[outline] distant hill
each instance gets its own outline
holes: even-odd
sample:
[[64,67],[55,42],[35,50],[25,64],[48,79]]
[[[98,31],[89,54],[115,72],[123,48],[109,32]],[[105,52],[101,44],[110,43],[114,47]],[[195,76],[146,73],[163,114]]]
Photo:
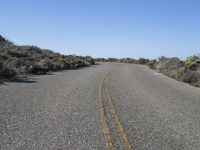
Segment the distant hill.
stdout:
[[17,46],[15,45],[11,42],[0,35],[0,78],[10,78],[21,75],[32,74],[44,74],[48,72],[49,71],[55,71],[69,69],[73,69],[85,66],[93,65],[94,64],[94,60],[92,57],[88,56],[82,57],[83,56],[67,55],[62,55],[46,49],[42,49],[36,46]]

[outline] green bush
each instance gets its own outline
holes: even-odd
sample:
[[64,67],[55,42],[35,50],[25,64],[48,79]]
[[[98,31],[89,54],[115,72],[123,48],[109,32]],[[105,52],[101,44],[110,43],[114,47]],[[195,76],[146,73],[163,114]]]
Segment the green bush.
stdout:
[[191,56],[187,58],[185,64],[187,69],[192,70],[198,70],[200,66],[199,59],[200,61],[200,58],[198,56],[194,55],[195,56]]
[[183,67],[181,67],[181,68],[177,70],[177,78],[180,80],[182,80],[182,78],[186,72],[187,71],[187,67],[185,66]]

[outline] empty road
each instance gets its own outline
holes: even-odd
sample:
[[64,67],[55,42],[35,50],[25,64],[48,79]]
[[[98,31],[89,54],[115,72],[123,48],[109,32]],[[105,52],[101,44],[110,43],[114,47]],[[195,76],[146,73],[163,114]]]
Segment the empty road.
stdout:
[[200,150],[200,89],[174,80],[151,70],[146,66],[131,64],[109,63],[100,63],[102,64],[76,70],[69,70],[61,72],[56,72],[50,75],[34,76],[25,81],[9,82],[0,85],[0,150],[46,150],[46,149],[59,150],[119,150]]

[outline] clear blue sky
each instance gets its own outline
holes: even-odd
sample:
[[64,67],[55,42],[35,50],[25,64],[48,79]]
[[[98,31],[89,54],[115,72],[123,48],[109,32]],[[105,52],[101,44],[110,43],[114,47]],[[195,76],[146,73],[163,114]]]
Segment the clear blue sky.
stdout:
[[152,58],[156,58],[162,55],[171,57],[176,56],[183,58],[191,55],[200,53],[200,0],[0,0],[0,34],[17,44],[27,44],[36,45],[42,48],[47,48],[65,54],[90,55],[94,57],[131,57],[136,58],[141,57]]

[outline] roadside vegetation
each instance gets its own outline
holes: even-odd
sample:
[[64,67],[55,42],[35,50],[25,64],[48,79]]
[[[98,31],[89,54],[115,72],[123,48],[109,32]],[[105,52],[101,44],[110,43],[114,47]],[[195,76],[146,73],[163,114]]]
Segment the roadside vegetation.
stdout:
[[188,57],[187,59],[183,61],[176,57],[168,58],[163,56],[155,60],[151,60],[143,58],[138,59],[128,58],[117,59],[115,58],[98,58],[94,59],[89,56],[81,57],[83,56],[67,55],[62,55],[46,49],[41,49],[36,46],[18,46],[14,44],[0,35],[0,79],[8,79],[15,78],[21,76],[25,76],[29,74],[45,74],[50,71],[56,71],[70,69],[74,69],[95,64],[95,62],[113,62],[130,63],[148,65],[152,69],[156,71],[164,74],[175,79],[200,87],[200,56],[196,55]]
[[25,76],[29,74],[45,74],[50,71],[55,71],[69,69],[75,69],[81,67],[92,65],[94,64],[94,60],[92,57],[88,56],[82,57],[83,56],[67,55],[62,55],[49,50],[43,49],[41,49],[36,46],[18,46],[9,41],[0,35],[0,79],[3,79],[8,78],[6,79],[14,78],[18,76]]
[[184,82],[188,83],[192,85],[200,87],[200,56],[196,55],[188,57],[186,60],[183,61],[176,57],[170,58],[165,57],[163,56],[157,59],[153,60],[146,59],[142,58],[138,59],[138,60],[130,58],[124,58],[120,59],[112,58],[104,59],[106,58],[99,58],[95,59],[95,61],[102,62],[112,62],[131,63],[138,64],[147,65],[152,69],[163,74],[178,80]]
[[167,58],[163,56],[158,59],[158,61],[154,61],[149,63],[148,65],[153,69],[168,76],[187,83],[200,87],[200,57],[196,55],[188,57],[185,61],[180,60],[180,59],[175,57],[173,58]]

